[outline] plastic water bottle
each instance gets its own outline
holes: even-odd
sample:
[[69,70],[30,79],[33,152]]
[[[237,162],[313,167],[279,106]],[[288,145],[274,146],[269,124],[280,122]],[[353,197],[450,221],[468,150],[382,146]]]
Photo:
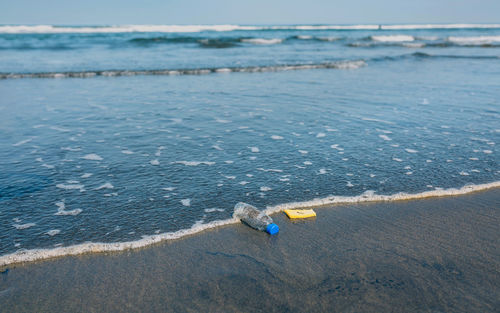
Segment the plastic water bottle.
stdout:
[[235,204],[233,217],[240,219],[242,221],[251,227],[258,230],[264,231],[272,235],[276,234],[280,231],[278,225],[274,224],[272,218],[263,212],[259,211],[256,207],[242,202]]

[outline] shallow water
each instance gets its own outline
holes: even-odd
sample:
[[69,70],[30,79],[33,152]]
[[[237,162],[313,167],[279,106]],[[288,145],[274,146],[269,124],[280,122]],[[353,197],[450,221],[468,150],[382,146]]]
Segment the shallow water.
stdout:
[[[459,188],[468,184],[498,183],[500,173],[497,143],[500,136],[499,118],[500,66],[499,28],[484,29],[339,30],[240,30],[224,32],[166,33],[138,33],[0,34],[0,134],[0,256],[24,249],[61,247],[88,242],[121,242],[137,240],[144,236],[210,226],[212,222],[231,219],[235,202],[243,201],[262,207],[329,197],[423,192],[443,188]],[[206,48],[201,40],[214,40],[230,44]]]
[[0,274],[0,304],[11,312],[53,311],[169,312],[190,311],[217,312],[226,311],[237,312],[260,311],[273,312],[374,312],[497,312],[500,275],[497,269],[500,264],[498,234],[500,195],[498,189],[461,196],[397,202],[339,205],[316,209],[318,217],[294,222],[281,213],[273,216],[281,228],[279,235],[271,236],[242,225],[233,225],[210,230],[201,235],[163,243],[148,248],[109,254],[89,254],[9,267],[8,273]]

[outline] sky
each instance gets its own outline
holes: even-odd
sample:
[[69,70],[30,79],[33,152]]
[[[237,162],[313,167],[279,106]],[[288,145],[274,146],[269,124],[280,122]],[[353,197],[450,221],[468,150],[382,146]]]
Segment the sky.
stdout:
[[289,0],[144,0],[79,0],[0,0],[0,24],[102,25],[153,24],[307,24],[384,24],[407,23],[500,23],[500,0],[330,0],[309,0],[305,1]]

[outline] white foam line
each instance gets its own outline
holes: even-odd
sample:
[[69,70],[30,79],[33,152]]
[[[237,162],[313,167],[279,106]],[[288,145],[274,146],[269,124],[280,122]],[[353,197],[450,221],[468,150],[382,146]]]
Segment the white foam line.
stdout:
[[0,26],[0,33],[15,34],[35,34],[64,33],[122,33],[141,32],[146,33],[150,32],[173,33],[181,33],[211,31],[223,32],[227,31],[246,30],[375,30],[379,29],[392,30],[427,29],[459,29],[466,28],[471,29],[500,28],[500,24],[423,24],[389,25],[370,24],[350,25],[285,25],[275,26],[229,25],[224,25],[124,25],[91,27],[87,26],[79,27],[71,27],[47,25],[8,25]]
[[177,162],[172,162],[172,164],[181,164],[187,166],[197,166],[201,164],[202,164],[210,166],[215,164],[215,162],[203,161],[175,161]]
[[278,44],[282,42],[283,42],[284,39],[274,38],[270,39],[260,38],[254,38],[250,39],[242,39],[241,41],[243,42],[255,44],[260,45],[265,45]]
[[331,196],[324,198],[319,198],[308,201],[294,202],[272,206],[268,206],[265,211],[268,214],[273,214],[288,209],[293,209],[307,207],[318,207],[327,205],[338,204],[360,203],[365,202],[377,202],[382,201],[387,202],[391,201],[412,200],[434,197],[453,196],[461,195],[477,191],[500,187],[500,181],[476,185],[466,185],[461,188],[438,189],[414,194],[406,193],[402,192],[390,195],[378,195],[372,191],[368,191],[358,196]]
[[194,234],[202,231],[206,229],[213,228],[225,225],[237,223],[239,220],[232,218],[230,219],[215,221],[205,224],[198,223],[187,229],[155,235],[145,236],[141,240],[134,241],[111,243],[94,243],[90,242],[66,247],[59,247],[52,249],[40,249],[22,250],[6,255],[0,256],[0,266],[3,266],[15,263],[31,262],[41,260],[58,257],[84,254],[89,253],[97,253],[119,251],[141,248],[167,240],[171,240]]
[[[95,243],[89,242],[66,247],[59,247],[51,249],[42,249],[22,250],[6,255],[0,256],[0,266],[18,263],[30,262],[58,257],[84,254],[89,253],[97,253],[119,251],[142,248],[154,244],[167,240],[179,239],[185,236],[192,235],[207,229],[238,223],[239,219],[231,218],[230,219],[214,221],[206,224],[196,223],[189,229],[184,229],[174,232],[145,236],[141,239],[136,241],[109,243]],[[412,200],[433,197],[453,196],[462,195],[477,191],[500,187],[500,181],[476,185],[467,185],[461,188],[438,189],[415,194],[401,193],[390,195],[377,195],[372,192],[367,192],[358,196],[332,196],[321,199],[316,199],[309,201],[287,203],[273,206],[268,206],[265,211],[268,214],[278,213],[285,209],[299,208],[304,207],[316,207],[335,204],[342,204],[368,202]]]
[[34,139],[32,138],[28,138],[30,139],[26,139],[18,142],[14,144],[11,145],[13,146],[19,146],[32,141]]
[[371,36],[371,39],[375,41],[384,42],[408,42],[413,41],[416,39],[412,36],[408,35],[386,35],[382,36]]
[[16,25],[14,26],[0,26],[0,33],[9,33],[13,34],[18,33],[97,33],[117,33],[140,32],[163,32],[168,33],[177,32],[181,33],[188,32],[217,31],[251,30],[257,29],[257,27],[232,25],[133,25],[111,26],[89,27],[61,27],[49,25],[36,25],[32,26],[28,25]]
[[[23,73],[0,73],[0,79],[40,78],[85,78],[99,76],[111,77],[124,76],[149,75],[204,75],[212,73],[218,73],[218,68],[208,68],[206,69],[192,69],[170,70],[166,69],[148,70],[117,70],[86,72],[63,72],[59,73],[55,72]],[[277,65],[246,67],[238,67],[228,68],[229,72],[236,73],[251,73],[272,72],[298,70],[325,69],[331,69],[350,70],[357,69],[366,65],[366,62],[362,60],[356,60],[350,61],[341,61],[316,64]]]

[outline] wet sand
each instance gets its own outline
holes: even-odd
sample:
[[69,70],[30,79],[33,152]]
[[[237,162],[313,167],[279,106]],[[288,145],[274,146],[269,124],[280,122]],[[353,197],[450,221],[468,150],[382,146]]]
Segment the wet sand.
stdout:
[[272,237],[241,224],[225,226],[185,238],[159,244],[143,249],[123,252],[66,257],[33,263],[13,265],[0,269],[0,312],[313,312],[500,312],[500,188],[461,196],[405,201],[339,205],[315,209],[317,218],[293,222],[282,213],[272,216],[281,229],[279,235]]

